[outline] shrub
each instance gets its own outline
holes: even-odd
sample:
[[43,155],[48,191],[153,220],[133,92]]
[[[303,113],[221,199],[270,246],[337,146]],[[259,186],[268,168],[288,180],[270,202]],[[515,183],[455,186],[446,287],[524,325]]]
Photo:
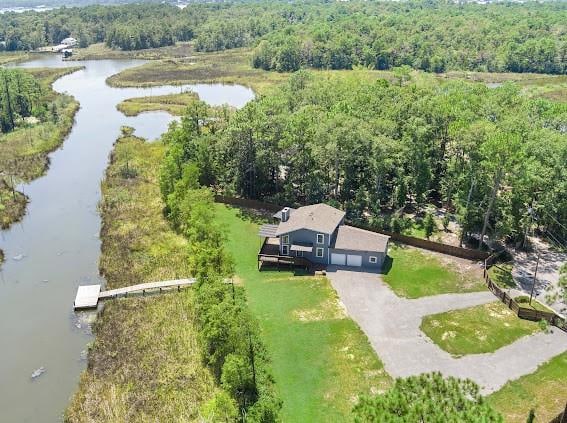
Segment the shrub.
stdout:
[[431,373],[397,380],[392,388],[384,394],[373,397],[363,396],[353,410],[355,422],[361,423],[366,422],[435,422],[440,421],[477,422],[502,422],[502,417],[488,405],[480,394],[478,386],[470,380],[462,380],[451,377],[444,379],[440,373]]

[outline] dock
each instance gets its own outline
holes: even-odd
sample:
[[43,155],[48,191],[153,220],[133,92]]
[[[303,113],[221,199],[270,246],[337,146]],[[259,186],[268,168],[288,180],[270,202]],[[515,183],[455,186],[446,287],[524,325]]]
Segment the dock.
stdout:
[[192,285],[197,281],[193,278],[183,279],[144,283],[105,291],[101,291],[101,285],[89,285],[79,286],[77,291],[75,300],[73,306],[75,310],[96,308],[100,300],[115,298],[122,296],[128,296],[128,294],[134,294],[138,293],[143,295],[147,292],[161,292],[164,290],[170,290],[174,288],[180,289]]

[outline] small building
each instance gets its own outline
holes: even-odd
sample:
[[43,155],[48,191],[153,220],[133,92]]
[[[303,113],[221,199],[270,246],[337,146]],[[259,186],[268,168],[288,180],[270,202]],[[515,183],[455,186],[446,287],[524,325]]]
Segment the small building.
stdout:
[[274,261],[305,265],[309,263],[320,266],[332,265],[381,269],[387,254],[389,236],[353,227],[345,224],[345,212],[325,204],[316,204],[295,209],[286,207],[274,214],[277,224],[265,224],[260,228],[259,235],[266,238],[258,259],[262,261],[262,255]]
[[72,47],[76,45],[78,42],[75,38],[69,37],[64,39],[59,43],[68,47]]

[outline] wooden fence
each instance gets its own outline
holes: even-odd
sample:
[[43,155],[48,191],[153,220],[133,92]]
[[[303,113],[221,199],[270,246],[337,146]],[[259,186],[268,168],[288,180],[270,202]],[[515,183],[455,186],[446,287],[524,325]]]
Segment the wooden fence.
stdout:
[[220,195],[215,195],[215,201],[221,203],[238,206],[254,209],[261,209],[275,212],[281,210],[282,206],[271,203],[264,202],[257,200],[248,199],[228,196]]
[[[486,252],[444,244],[391,232],[372,229],[362,225],[352,225],[360,228],[390,236],[392,240],[416,247],[466,259],[475,260],[484,260],[484,278],[489,290],[517,315],[520,318],[535,321],[545,320],[551,324],[567,332],[567,319],[563,318],[555,313],[529,309],[521,306],[503,290],[490,279],[488,271],[501,253],[490,254]],[[215,201],[222,203],[255,209],[261,209],[275,212],[280,210],[282,206],[261,201],[228,196],[220,195],[215,195]]]
[[566,409],[562,412],[560,414],[550,421],[550,423],[567,423],[567,404],[566,402],[565,408]]
[[485,260],[484,269],[484,278],[489,290],[520,318],[527,320],[536,321],[545,320],[550,324],[557,327],[562,330],[567,332],[567,320],[564,318],[550,311],[551,312],[536,310],[520,306],[518,302],[491,280],[488,271],[492,266],[498,255],[499,254],[493,254]]
[[[489,253],[482,251],[474,250],[445,244],[391,232],[373,229],[363,225],[348,223],[353,226],[390,236],[392,240],[405,244],[461,258],[472,260],[485,260],[489,257]],[[244,207],[256,209],[261,209],[271,211],[279,211],[283,206],[255,200],[219,195],[215,195],[215,201],[217,202]]]

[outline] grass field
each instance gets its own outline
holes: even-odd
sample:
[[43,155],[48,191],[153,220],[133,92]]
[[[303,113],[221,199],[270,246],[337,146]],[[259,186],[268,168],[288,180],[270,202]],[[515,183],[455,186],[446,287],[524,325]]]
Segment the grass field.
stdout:
[[[157,421],[201,421],[200,408],[217,390],[213,377],[202,363],[194,319],[193,297],[191,289],[158,296],[130,298],[107,302],[103,313],[97,320],[95,327],[96,338],[89,352],[89,369],[82,375],[79,388],[66,411],[66,421],[74,422]],[[163,216],[161,197],[157,180],[164,149],[161,143],[146,143],[134,137],[119,139],[112,156],[112,161],[102,186],[103,195],[101,209],[103,224],[100,269],[106,276],[108,287],[113,288],[148,281],[169,279],[187,276],[187,246],[185,238],[173,232]],[[125,172],[126,160],[130,170]],[[133,169],[137,176],[131,177]]]
[[456,356],[493,352],[502,347],[511,343],[524,336],[532,334],[539,330],[538,323],[520,319],[507,307],[499,301],[478,306],[427,316],[422,321],[421,328],[424,333],[444,350]]
[[198,96],[194,93],[188,92],[186,93],[158,96],[144,97],[139,97],[125,100],[117,105],[117,109],[127,116],[136,116],[143,112],[156,111],[165,111],[176,116],[182,116],[190,104],[196,100],[198,100]]
[[548,422],[564,410],[567,399],[567,351],[539,367],[536,372],[522,377],[517,380],[508,382],[502,389],[488,397],[488,402],[505,417],[505,421],[511,423],[524,423],[531,408],[535,410],[536,422]]
[[390,244],[388,255],[390,259],[385,264],[385,274],[383,279],[394,291],[399,296],[410,298],[415,298],[446,293],[483,291],[485,287],[483,280],[471,271],[458,271],[457,266],[444,263],[434,255],[423,252],[413,248],[395,244]]
[[229,240],[229,248],[235,259],[238,278],[245,286],[251,309],[260,321],[263,337],[269,349],[277,387],[284,402],[282,416],[284,422],[330,421],[350,421],[350,411],[358,394],[380,391],[388,387],[391,381],[364,334],[352,320],[346,316],[328,280],[324,277],[296,276],[288,271],[258,271],[256,259],[261,240],[257,235],[259,217],[218,203],[217,218],[225,225]]
[[196,83],[231,83],[244,85],[250,87],[260,94],[265,93],[269,88],[286,80],[289,74],[270,72],[252,68],[250,63],[252,51],[248,49],[235,49],[216,53],[196,53],[189,57],[176,59],[168,59],[150,62],[144,65],[126,70],[109,78],[108,83],[113,86],[120,87],[137,87],[163,85],[169,84],[178,85]]

